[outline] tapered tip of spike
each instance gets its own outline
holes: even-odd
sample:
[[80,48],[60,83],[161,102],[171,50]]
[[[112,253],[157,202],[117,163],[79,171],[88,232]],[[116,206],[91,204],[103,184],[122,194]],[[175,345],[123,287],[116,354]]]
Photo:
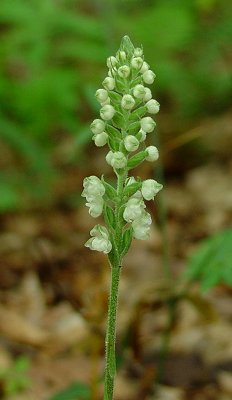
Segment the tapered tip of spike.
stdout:
[[128,55],[132,55],[134,51],[134,47],[128,35],[125,35],[122,39],[121,43],[120,50],[125,51]]

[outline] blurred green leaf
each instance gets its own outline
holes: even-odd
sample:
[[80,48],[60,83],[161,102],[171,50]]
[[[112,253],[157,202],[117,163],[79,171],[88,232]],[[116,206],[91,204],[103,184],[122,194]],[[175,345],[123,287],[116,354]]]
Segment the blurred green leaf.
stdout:
[[91,395],[90,388],[86,385],[78,382],[73,384],[72,385],[63,391],[60,392],[49,399],[51,400],[74,400],[78,399],[89,400]]
[[202,290],[205,291],[217,285],[223,283],[232,287],[232,229],[228,229],[204,241],[190,258],[188,262],[185,275],[189,281],[199,281]]

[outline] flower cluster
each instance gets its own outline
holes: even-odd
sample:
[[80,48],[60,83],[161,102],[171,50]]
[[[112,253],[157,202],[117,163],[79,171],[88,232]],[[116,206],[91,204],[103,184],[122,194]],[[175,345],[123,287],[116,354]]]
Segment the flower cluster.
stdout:
[[139,239],[148,239],[151,222],[151,215],[145,210],[146,206],[143,200],[152,200],[161,189],[162,185],[152,179],[143,181],[128,176],[129,171],[145,160],[152,162],[156,161],[160,154],[155,146],[145,146],[146,135],[153,131],[156,125],[154,119],[146,114],[156,115],[160,107],[158,102],[152,98],[151,90],[146,85],[152,85],[156,76],[144,59],[142,48],[135,48],[127,36],[123,38],[121,46],[116,56],[112,56],[107,59],[108,75],[102,82],[103,88],[96,90],[96,98],[100,105],[100,118],[93,121],[90,126],[96,146],[101,147],[107,144],[109,148],[105,161],[112,167],[117,177],[117,189],[95,176],[85,178],[82,196],[86,197],[90,215],[96,218],[103,213],[107,228],[97,225],[91,232],[92,237],[85,245],[91,249],[108,253],[113,252],[119,257],[127,251],[132,237]]

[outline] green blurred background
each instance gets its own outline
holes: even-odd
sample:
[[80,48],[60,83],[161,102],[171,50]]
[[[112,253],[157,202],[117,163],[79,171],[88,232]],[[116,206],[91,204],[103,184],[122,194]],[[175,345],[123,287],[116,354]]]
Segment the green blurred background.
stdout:
[[[85,165],[95,154],[91,139],[90,122],[97,115],[98,107],[94,94],[106,72],[105,59],[117,50],[122,36],[128,34],[136,46],[143,44],[146,59],[158,76],[151,90],[162,105],[158,121],[163,159],[168,173],[179,172],[186,168],[203,163],[212,153],[212,147],[191,140],[202,133],[191,129],[209,123],[208,133],[209,135],[215,118],[230,114],[232,91],[231,45],[232,41],[232,2],[228,0],[132,0],[1,0],[0,7],[0,212],[49,207],[57,205],[76,207],[82,178],[85,174]],[[179,152],[185,142],[181,163]]]

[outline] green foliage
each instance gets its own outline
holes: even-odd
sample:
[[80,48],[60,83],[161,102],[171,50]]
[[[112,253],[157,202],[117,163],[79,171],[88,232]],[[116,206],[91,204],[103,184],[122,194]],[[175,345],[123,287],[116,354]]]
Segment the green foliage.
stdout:
[[[92,66],[103,61],[107,55],[103,42],[104,34],[101,22],[93,17],[82,13],[75,9],[76,3],[70,0],[57,2],[53,0],[45,0],[28,2],[24,0],[2,0],[0,10],[0,38],[1,42],[0,55],[0,101],[1,105],[0,126],[0,141],[12,155],[13,159],[9,164],[1,153],[3,174],[12,178],[3,184],[0,182],[0,192],[6,192],[0,202],[0,211],[28,205],[28,201],[32,198],[38,199],[38,193],[46,199],[50,196],[51,188],[54,178],[59,176],[59,168],[54,166],[53,157],[59,144],[58,138],[68,134],[73,136],[73,153],[77,154],[90,138],[90,134],[82,120],[83,98],[87,105],[88,101],[83,83],[88,81],[88,75],[92,73]],[[24,185],[14,186],[13,182],[19,178]],[[10,168],[13,162],[14,168]]]
[[17,358],[12,366],[4,370],[0,370],[0,379],[2,383],[3,390],[5,395],[8,396],[14,395],[26,389],[30,386],[30,380],[27,375],[27,371],[29,366],[29,359],[26,357],[21,356]]
[[58,393],[51,398],[49,399],[52,400],[74,400],[78,399],[83,400],[89,400],[90,398],[91,393],[90,392],[90,388],[86,385],[82,383],[78,382],[73,384],[66,389]]
[[196,281],[200,282],[201,289],[204,291],[209,289],[219,284],[224,284],[232,286],[232,229],[228,229],[205,240],[189,260],[185,276],[191,281]]
[[136,1],[133,8],[134,14],[131,19],[126,15],[120,15],[121,26],[130,33],[133,38],[144,44],[145,53],[151,62],[151,66],[157,73],[159,84],[159,94],[167,96],[175,106],[175,112],[183,117],[197,117],[209,113],[213,110],[220,110],[229,105],[232,91],[232,73],[228,55],[230,51],[232,36],[232,26],[231,22],[232,8],[232,3],[227,1],[201,0],[192,0],[188,1],[182,0],[158,0],[144,8],[138,7]]

